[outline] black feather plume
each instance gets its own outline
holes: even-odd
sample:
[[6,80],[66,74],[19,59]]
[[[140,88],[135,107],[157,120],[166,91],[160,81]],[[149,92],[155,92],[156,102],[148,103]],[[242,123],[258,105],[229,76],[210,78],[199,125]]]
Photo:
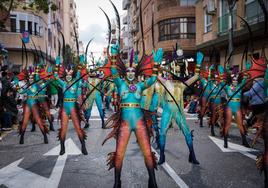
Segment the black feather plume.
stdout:
[[88,48],[90,44],[93,40],[95,38],[92,38],[88,43],[86,47],[85,56],[85,60],[87,63],[87,60]]
[[121,29],[121,25],[119,13],[116,7],[112,1],[110,0],[109,0],[113,7],[116,15],[117,26],[118,32],[117,41],[118,39],[118,43],[120,46],[120,39]]
[[111,32],[112,34],[111,27],[111,23],[109,18],[105,11],[101,8],[99,7],[101,9],[105,16],[107,20],[108,28],[108,41],[107,52],[109,53],[110,46],[111,40]]
[[78,36],[75,28],[74,27],[74,32],[76,41],[77,55],[78,57],[79,55],[79,45]]

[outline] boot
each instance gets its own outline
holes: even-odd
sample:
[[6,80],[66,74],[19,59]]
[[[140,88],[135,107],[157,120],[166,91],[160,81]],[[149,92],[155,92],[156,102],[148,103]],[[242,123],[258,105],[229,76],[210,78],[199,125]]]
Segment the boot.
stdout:
[[242,135],[242,145],[248,148],[251,146],[248,144],[248,143],[245,135]]
[[200,164],[197,160],[195,154],[194,149],[192,144],[189,148],[189,150],[190,152],[188,161],[191,163],[198,165]]
[[227,135],[224,135],[224,148],[228,148],[228,144]]
[[211,136],[215,136],[214,125],[211,125]]
[[158,165],[162,165],[165,161],[165,158],[164,149],[163,152],[160,148],[160,158],[158,162]]
[[155,174],[154,169],[148,169],[149,179],[148,184],[148,188],[158,188],[155,177]]
[[115,169],[115,180],[114,187],[112,188],[121,188],[121,171]]
[[155,143],[156,145],[156,149],[159,149],[160,148],[159,139],[159,133],[156,133]]
[[60,151],[60,155],[66,154],[65,153],[65,146],[64,142],[65,144],[65,139],[61,140],[60,139],[61,150]]
[[103,129],[107,128],[105,126],[104,118],[101,119],[102,123],[102,129]]
[[20,136],[20,140],[19,144],[24,144],[24,137],[25,131],[21,131]]
[[48,144],[48,140],[47,135],[46,133],[42,134],[44,135],[44,143],[47,144]]
[[84,129],[88,129],[90,125],[89,124],[88,122],[87,122],[84,127]]
[[32,127],[31,132],[35,132],[36,128],[35,123],[32,123]]
[[81,150],[82,154],[87,155],[88,155],[88,154],[85,144],[85,140],[84,139],[80,139],[81,145]]
[[204,127],[203,124],[203,118],[200,118],[200,127]]
[[55,131],[53,124],[53,120],[49,121],[50,126],[49,129],[51,131]]

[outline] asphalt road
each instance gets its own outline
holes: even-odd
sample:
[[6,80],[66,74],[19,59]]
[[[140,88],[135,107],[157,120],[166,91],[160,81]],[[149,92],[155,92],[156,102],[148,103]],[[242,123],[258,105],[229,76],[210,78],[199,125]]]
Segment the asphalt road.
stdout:
[[[59,143],[57,139],[57,132],[51,132],[49,136],[49,144],[44,144],[40,130],[31,134],[29,126],[25,135],[25,145],[18,145],[19,139],[18,134],[14,131],[7,135],[0,144],[0,188],[11,187],[37,187],[86,188],[109,188],[113,187],[113,170],[109,171],[106,165],[107,154],[115,150],[115,141],[111,139],[103,147],[101,143],[110,130],[105,130],[101,129],[101,123],[98,119],[97,113],[94,111],[90,127],[87,131],[88,138],[86,142],[89,155],[85,156],[79,153],[80,143],[71,122],[69,123],[68,142],[67,146],[69,155],[65,157],[59,157],[57,151]],[[257,151],[243,151],[244,148],[239,146],[241,142],[237,128],[233,127],[230,132],[230,137],[229,141],[236,144],[233,149],[223,152],[215,142],[219,142],[223,139],[218,136],[215,137],[221,140],[212,140],[209,136],[210,130],[206,127],[200,129],[196,123],[195,117],[187,116],[191,129],[194,129],[194,146],[197,157],[200,163],[198,166],[188,163],[188,150],[183,136],[180,130],[175,126],[169,130],[168,135],[166,149],[166,164],[157,168],[156,175],[157,181],[159,188],[187,187],[204,188],[255,188],[264,187],[263,182],[263,177],[256,168],[255,163],[255,156],[259,154],[263,146],[260,139],[256,146]],[[135,135],[133,134],[129,143],[123,166],[122,175],[122,188],[140,188],[147,187],[148,177],[143,157],[136,142]],[[55,127],[59,128],[58,122],[55,122]],[[219,135],[219,130],[216,128],[216,134]]]

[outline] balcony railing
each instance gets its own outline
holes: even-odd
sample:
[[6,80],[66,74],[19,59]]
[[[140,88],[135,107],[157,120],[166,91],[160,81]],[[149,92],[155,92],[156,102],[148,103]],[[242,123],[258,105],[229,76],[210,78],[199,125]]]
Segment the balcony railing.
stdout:
[[[226,14],[218,18],[218,33],[221,34],[226,34],[224,33],[228,32],[230,23],[230,19],[229,14]],[[233,28],[236,29],[236,25],[237,21],[236,23],[237,18],[236,16],[237,14],[236,9],[235,12],[234,10],[232,14],[233,18]]]
[[[264,15],[262,10],[257,0],[251,2],[247,4],[246,3],[245,12],[245,17],[247,21],[249,24],[253,24],[258,23],[264,21]],[[266,10],[268,7],[268,0],[264,1],[266,6]]]
[[[37,37],[42,37],[41,33],[36,31],[28,31],[30,35],[39,36]],[[8,33],[13,33],[20,34],[23,32],[21,30],[17,29],[16,30],[6,31],[3,32]]]

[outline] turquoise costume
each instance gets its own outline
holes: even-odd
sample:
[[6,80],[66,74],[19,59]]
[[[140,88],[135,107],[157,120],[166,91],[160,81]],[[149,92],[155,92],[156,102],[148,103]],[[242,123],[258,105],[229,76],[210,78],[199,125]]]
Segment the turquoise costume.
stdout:
[[[110,153],[110,157],[109,162],[111,168],[115,167],[115,182],[114,187],[116,188],[121,187],[121,173],[123,161],[127,146],[129,140],[132,132],[134,132],[140,147],[144,156],[145,162],[149,175],[149,187],[153,188],[157,188],[155,177],[154,168],[156,168],[156,164],[155,157],[151,150],[150,139],[150,127],[148,127],[148,121],[147,116],[145,111],[141,109],[141,104],[140,106],[143,91],[153,85],[157,79],[158,63],[162,61],[163,54],[163,50],[161,49],[154,53],[154,58],[155,66],[153,75],[144,81],[142,82],[137,80],[140,75],[134,74],[140,71],[136,70],[132,65],[133,59],[130,60],[130,65],[126,69],[125,65],[118,59],[119,45],[113,45],[111,51],[112,54],[111,59],[111,70],[113,81],[118,90],[118,93],[120,97],[120,108],[118,112],[108,119],[108,122],[113,122],[114,131],[111,132],[105,140],[104,142],[110,138],[116,135],[116,152]],[[126,72],[119,70],[124,67],[126,70]],[[124,73],[124,79],[119,76],[123,76]],[[142,66],[136,66],[141,68]]]
[[[69,121],[69,117],[71,117],[74,126],[82,146],[81,149],[83,154],[86,155],[88,154],[86,148],[85,144],[86,134],[81,128],[80,121],[78,105],[78,100],[81,95],[82,91],[81,86],[81,80],[77,82],[75,81],[79,80],[80,76],[81,65],[79,65],[78,70],[76,75],[76,79],[73,80],[72,75],[73,77],[73,70],[70,66],[66,71],[66,79],[64,80],[60,78],[57,72],[60,64],[60,57],[57,57],[56,62],[56,69],[54,73],[55,80],[56,80],[64,92],[63,101],[63,106],[62,106],[60,111],[61,121],[61,127],[59,131],[59,139],[61,144],[61,148],[60,155],[63,155],[65,152],[65,146],[64,144],[66,136]],[[80,55],[80,63],[83,64],[84,62],[84,57]]]
[[[183,92],[186,87],[181,81],[174,80],[170,79],[169,80],[165,80],[160,77],[159,79],[161,80],[170,92],[174,97],[175,98],[171,98],[170,94],[166,93],[165,92],[163,103],[163,111],[160,126],[160,137],[159,141],[160,147],[160,158],[158,164],[162,165],[165,161],[165,151],[166,135],[170,124],[172,119],[173,119],[177,122],[176,123],[181,130],[185,137],[186,142],[189,149],[190,154],[189,155],[189,162],[193,163],[194,164],[199,164],[195,156],[195,154],[193,146],[193,142],[192,133],[189,128],[189,125],[187,124],[185,116],[183,111],[184,107],[183,100]],[[198,78],[199,72],[195,72],[198,74],[186,81],[186,85],[190,85],[194,83]],[[199,52],[197,55],[197,60],[198,58],[197,65],[200,68],[203,60],[203,56],[204,55]],[[177,107],[176,103],[177,101],[178,105]]]

